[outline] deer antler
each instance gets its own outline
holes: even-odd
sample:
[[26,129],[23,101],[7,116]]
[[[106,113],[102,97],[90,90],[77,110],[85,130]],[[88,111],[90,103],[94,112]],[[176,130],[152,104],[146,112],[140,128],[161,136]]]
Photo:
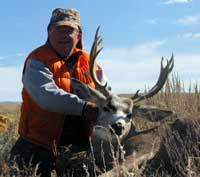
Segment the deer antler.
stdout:
[[107,88],[107,81],[104,85],[97,79],[95,67],[95,61],[97,56],[101,51],[103,48],[101,47],[102,39],[99,34],[99,32],[100,26],[99,26],[96,31],[94,40],[90,53],[90,73],[92,78],[95,83],[96,86],[99,91],[103,93],[106,97],[110,95],[110,91]]
[[169,74],[172,70],[174,66],[174,58],[172,53],[171,59],[168,61],[167,59],[167,63],[165,67],[163,67],[163,58],[162,56],[161,62],[161,66],[159,78],[157,82],[147,93],[139,95],[139,89],[132,98],[133,102],[135,103],[140,101],[146,98],[152,97],[153,96],[158,92],[161,90],[165,83],[167,79]]

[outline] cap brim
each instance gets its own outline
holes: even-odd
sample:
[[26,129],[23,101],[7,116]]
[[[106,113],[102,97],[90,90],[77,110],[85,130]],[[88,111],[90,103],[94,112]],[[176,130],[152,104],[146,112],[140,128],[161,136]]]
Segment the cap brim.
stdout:
[[79,29],[78,26],[78,24],[73,23],[75,22],[65,21],[61,21],[57,22],[53,25],[56,26],[69,26],[75,29]]

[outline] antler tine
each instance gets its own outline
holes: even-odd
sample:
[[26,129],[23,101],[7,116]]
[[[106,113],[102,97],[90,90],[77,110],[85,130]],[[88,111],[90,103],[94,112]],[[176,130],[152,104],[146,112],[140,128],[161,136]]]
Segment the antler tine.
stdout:
[[96,31],[94,41],[92,45],[92,47],[90,53],[90,73],[93,80],[94,81],[97,88],[99,90],[106,96],[110,95],[110,94],[109,90],[105,89],[107,88],[107,82],[103,85],[98,79],[96,75],[95,65],[95,61],[98,55],[101,51],[103,48],[102,46],[101,48],[102,39],[99,34],[100,27],[99,25]]
[[139,94],[140,90],[137,90],[133,97],[131,98],[134,100],[139,97]]
[[161,61],[161,65],[160,74],[156,84],[145,94],[143,94],[139,95],[139,89],[136,93],[132,98],[133,102],[135,103],[140,101],[146,98],[152,97],[153,96],[158,92],[161,90],[165,83],[167,79],[169,74],[172,70],[174,66],[174,62],[173,53],[172,56],[170,60],[168,61],[167,59],[167,63],[165,67],[163,67],[163,62],[164,58],[162,56]]
[[170,65],[169,70],[169,74],[171,72],[174,66],[174,57],[172,52],[172,55],[169,61]]

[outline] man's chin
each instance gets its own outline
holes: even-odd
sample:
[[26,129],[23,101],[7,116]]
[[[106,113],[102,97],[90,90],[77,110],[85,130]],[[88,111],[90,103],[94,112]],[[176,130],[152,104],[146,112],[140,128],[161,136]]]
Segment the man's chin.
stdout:
[[69,58],[71,56],[72,52],[68,51],[71,50],[69,48],[65,48],[65,50],[61,51],[57,51],[58,54],[63,58]]

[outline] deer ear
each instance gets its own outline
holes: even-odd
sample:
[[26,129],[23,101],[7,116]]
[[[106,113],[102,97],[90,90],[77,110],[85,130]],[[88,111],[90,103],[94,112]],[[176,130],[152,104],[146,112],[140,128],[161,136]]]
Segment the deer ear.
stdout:
[[163,119],[173,115],[174,113],[173,111],[165,109],[159,108],[155,106],[143,105],[135,105],[133,108],[133,115],[136,116],[143,118],[150,121],[155,122],[163,120]]
[[105,100],[105,96],[98,91],[90,87],[78,80],[74,78],[72,78],[71,81],[71,85],[72,93],[75,94],[82,99],[86,101],[89,101],[98,102],[102,100]]

